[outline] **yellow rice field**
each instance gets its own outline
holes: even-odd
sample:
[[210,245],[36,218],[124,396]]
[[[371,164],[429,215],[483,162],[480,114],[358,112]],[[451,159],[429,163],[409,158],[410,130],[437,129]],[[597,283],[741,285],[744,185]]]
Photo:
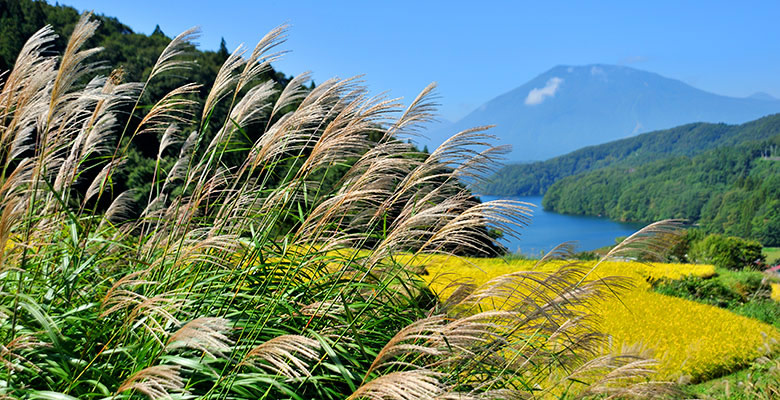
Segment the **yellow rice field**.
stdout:
[[[771,326],[716,307],[697,303],[652,292],[648,280],[663,278],[679,279],[687,275],[710,276],[716,273],[712,265],[672,264],[656,263],[652,265],[635,262],[604,262],[594,270],[590,278],[619,275],[631,278],[635,287],[617,298],[607,299],[597,306],[596,313],[602,317],[602,331],[608,335],[613,349],[618,350],[627,346],[639,346],[650,349],[659,362],[657,378],[674,380],[685,377],[700,380],[729,371],[766,353],[767,349],[776,347],[780,337],[780,332]],[[515,260],[459,258],[443,256],[433,256],[422,261],[427,271],[426,279],[433,290],[446,298],[447,293],[441,293],[452,281],[466,279],[477,284],[483,283],[494,277],[516,271],[533,270],[535,261]],[[558,267],[554,264],[545,264],[544,271]],[[596,262],[584,262],[588,266],[593,266]]]

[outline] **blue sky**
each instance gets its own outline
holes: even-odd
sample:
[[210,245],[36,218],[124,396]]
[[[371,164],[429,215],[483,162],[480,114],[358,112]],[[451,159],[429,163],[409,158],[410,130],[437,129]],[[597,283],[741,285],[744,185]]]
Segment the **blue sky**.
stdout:
[[629,65],[683,81],[701,89],[719,94],[740,97],[763,91],[780,98],[780,1],[727,2],[723,1],[655,1],[649,2],[615,1],[594,2],[574,1],[499,2],[483,1],[299,1],[295,2],[134,0],[130,1],[66,0],[60,3],[116,17],[137,32],[151,33],[157,23],[171,37],[196,24],[202,28],[201,49],[216,49],[224,36],[230,50],[242,42],[252,46],[271,28],[284,23],[292,25],[284,48],[291,51],[275,67],[289,75],[311,70],[316,83],[334,76],[345,77],[362,74],[373,93],[385,92],[410,100],[430,82],[438,81],[442,117],[454,121],[488,100],[522,84],[557,64],[574,65],[597,63]]

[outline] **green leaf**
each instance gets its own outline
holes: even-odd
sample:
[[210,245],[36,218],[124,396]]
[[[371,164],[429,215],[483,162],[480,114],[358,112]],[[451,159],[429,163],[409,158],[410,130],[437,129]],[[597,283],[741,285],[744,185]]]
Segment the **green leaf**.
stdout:
[[318,340],[323,348],[330,359],[334,364],[339,372],[345,380],[352,392],[356,391],[357,387],[353,381],[358,379],[354,376],[344,365],[341,361],[337,354],[333,349],[327,342],[326,339],[312,330],[307,330],[314,338]]
[[30,399],[38,399],[59,400],[80,400],[76,398],[59,392],[45,391],[36,391],[30,394]]

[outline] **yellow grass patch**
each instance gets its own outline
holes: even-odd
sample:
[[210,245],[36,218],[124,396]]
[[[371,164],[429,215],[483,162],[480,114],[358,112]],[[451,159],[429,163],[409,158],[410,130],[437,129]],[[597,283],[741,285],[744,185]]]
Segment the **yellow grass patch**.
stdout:
[[780,302],[780,283],[772,283],[771,286],[771,298],[776,301]]
[[[648,281],[663,278],[678,279],[691,275],[705,277],[713,275],[715,271],[713,265],[673,264],[655,263],[651,265],[635,262],[604,262],[594,270],[588,279],[617,275],[631,278],[635,287],[617,298],[610,298],[599,304],[594,311],[602,317],[601,327],[608,336],[613,350],[637,345],[653,350],[659,365],[657,379],[676,379],[684,375],[694,379],[704,379],[732,369],[764,354],[768,346],[773,346],[780,338],[780,333],[771,326],[752,319],[736,315],[726,310],[652,292]],[[432,256],[414,263],[423,263],[427,271],[425,277],[431,288],[444,298],[448,295],[446,288],[451,282],[465,279],[479,285],[497,276],[512,272],[534,270],[535,261],[521,260],[484,259]],[[548,264],[535,270],[550,271],[556,269],[557,264]],[[593,266],[596,262],[585,262],[585,266]]]

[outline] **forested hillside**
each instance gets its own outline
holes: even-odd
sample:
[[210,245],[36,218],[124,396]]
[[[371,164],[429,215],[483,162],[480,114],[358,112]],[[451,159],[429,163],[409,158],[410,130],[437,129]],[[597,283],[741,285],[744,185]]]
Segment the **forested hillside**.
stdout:
[[780,161],[778,157],[780,134],[768,140],[747,142],[741,145],[722,147],[704,152],[694,157],[680,156],[662,159],[640,166],[617,165],[564,178],[550,187],[544,198],[543,204],[546,209],[562,213],[606,216],[615,220],[648,222],[666,218],[682,218],[697,222],[708,232],[716,232],[758,240],[766,246],[780,246]]
[[[43,1],[21,0],[0,0],[0,71],[7,71],[12,68],[16,57],[25,42],[32,34],[45,25],[50,24],[59,36],[49,53],[54,54],[61,52],[79,17],[79,13],[72,7],[50,5]],[[115,67],[121,66],[126,81],[141,80],[149,73],[157,57],[172,39],[158,28],[150,35],[136,33],[113,17],[95,15],[95,19],[101,22],[95,34],[87,44],[93,46],[99,46],[104,49],[91,60]],[[223,62],[227,59],[229,52],[223,40],[221,48],[216,52],[199,50],[193,47],[188,54],[197,64],[197,68],[189,68],[184,77],[203,82],[212,82]],[[166,89],[172,84],[173,76],[153,83],[151,89],[153,94]],[[285,76],[270,69],[264,76],[285,84],[288,80]],[[207,93],[210,84],[205,84],[200,93]],[[175,35],[180,32],[168,32]]]
[[565,177],[614,165],[633,167],[672,156],[685,156],[690,157],[710,149],[721,146],[732,146],[746,141],[767,139],[780,132],[780,113],[739,125],[700,123],[688,124],[670,129],[652,132],[595,146],[591,146],[542,162],[509,165],[501,169],[491,178],[489,183],[479,188],[479,192],[486,195],[517,196],[543,195],[553,183]]
[[[87,42],[87,46],[102,47],[102,51],[89,56],[88,61],[105,67],[97,70],[100,75],[110,75],[119,82],[145,82],[158,56],[172,39],[158,28],[150,35],[136,33],[115,18],[98,15],[93,18],[101,23],[94,34]],[[0,76],[13,68],[17,55],[28,38],[39,29],[47,24],[52,26],[58,37],[48,51],[50,55],[60,54],[79,19],[79,13],[72,7],[48,4],[43,1],[21,0],[0,0]],[[178,58],[183,62],[191,63],[190,67],[148,81],[125,132],[132,132],[153,105],[153,101],[189,82],[198,82],[202,84],[189,92],[191,97],[205,98],[213,84],[219,70],[230,54],[223,39],[221,48],[217,51],[202,51],[190,45]],[[111,187],[116,194],[131,188],[136,203],[145,202],[149,195],[150,183],[157,169],[157,176],[165,176],[175,162],[178,146],[168,146],[169,150],[161,154],[159,165],[157,152],[164,132],[140,132],[129,140],[128,135],[123,135],[129,150],[123,164]],[[220,122],[200,127],[180,126],[181,130],[203,129],[206,138],[212,138],[227,117],[228,102],[220,102],[212,112],[210,120]],[[292,80],[267,64],[264,71],[259,76],[258,81],[274,81],[272,99],[278,98],[278,93]],[[235,148],[240,148],[256,139],[259,130],[255,128],[269,121],[259,121],[243,130],[245,137],[238,138]],[[89,181],[98,171],[86,171],[80,181]],[[82,78],[81,84],[86,84],[92,76]],[[294,101],[287,109],[294,107]],[[129,114],[131,109],[124,110]]]

